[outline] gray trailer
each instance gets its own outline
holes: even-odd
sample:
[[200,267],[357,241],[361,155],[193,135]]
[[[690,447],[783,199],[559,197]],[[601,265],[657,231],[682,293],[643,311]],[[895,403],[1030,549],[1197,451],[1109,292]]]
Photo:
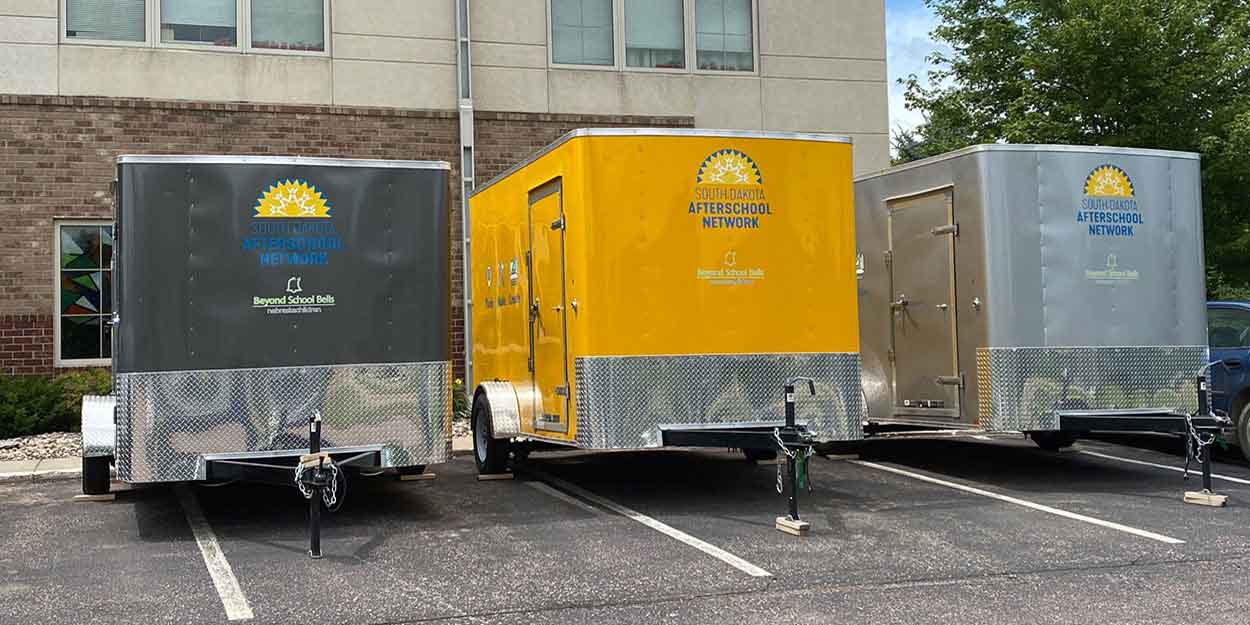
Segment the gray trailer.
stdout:
[[1026,432],[1043,448],[1059,448],[1090,430],[1188,431],[1196,413],[1207,426],[1216,424],[1199,395],[1199,377],[1207,363],[1205,300],[1199,160],[1196,154],[1150,150],[1067,146],[980,145],[861,177],[855,183],[863,379],[870,431],[901,425],[927,429]]
[[312,481],[298,475],[313,464],[328,477],[327,505],[333,501],[340,467],[412,473],[449,458],[451,430],[449,164],[437,162],[218,156],[120,156],[115,185],[110,324],[114,393],[106,397],[86,397],[83,404],[83,491],[91,495],[108,492],[110,462],[120,480],[132,483],[227,480],[267,475],[307,491]]

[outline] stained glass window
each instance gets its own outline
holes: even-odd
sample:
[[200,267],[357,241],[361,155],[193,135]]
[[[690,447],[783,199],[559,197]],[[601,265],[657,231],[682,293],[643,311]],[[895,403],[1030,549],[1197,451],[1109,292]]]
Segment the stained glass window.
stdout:
[[57,291],[59,305],[57,361],[62,364],[77,364],[82,361],[97,361],[111,357],[109,318],[111,314],[111,264],[113,248],[112,227],[106,224],[73,223],[69,224],[58,224],[58,247],[59,265]]

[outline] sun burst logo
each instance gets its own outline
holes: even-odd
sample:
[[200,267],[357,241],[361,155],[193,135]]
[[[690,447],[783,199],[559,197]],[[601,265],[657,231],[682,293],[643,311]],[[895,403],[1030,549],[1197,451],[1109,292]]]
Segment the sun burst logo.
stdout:
[[301,179],[287,179],[271,185],[259,196],[255,208],[257,218],[331,218],[331,204],[313,184]]
[[1092,197],[1134,198],[1134,189],[1131,179],[1123,169],[1113,165],[1103,165],[1094,169],[1087,178],[1085,184],[1085,195]]
[[762,185],[762,177],[759,167],[748,155],[740,151],[732,149],[723,149],[715,152],[708,156],[702,163],[699,169],[696,180],[698,184],[745,185]]

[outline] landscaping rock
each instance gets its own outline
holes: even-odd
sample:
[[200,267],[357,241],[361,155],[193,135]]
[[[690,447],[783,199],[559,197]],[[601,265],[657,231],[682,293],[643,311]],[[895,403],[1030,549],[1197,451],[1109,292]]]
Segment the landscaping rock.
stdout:
[[81,434],[74,432],[61,432],[22,437],[0,441],[0,461],[15,460],[33,460],[72,457],[77,457],[81,455]]

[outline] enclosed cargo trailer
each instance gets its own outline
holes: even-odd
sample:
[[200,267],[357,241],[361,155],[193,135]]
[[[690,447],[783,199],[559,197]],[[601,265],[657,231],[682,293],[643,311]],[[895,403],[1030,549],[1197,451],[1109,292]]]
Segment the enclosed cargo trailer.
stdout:
[[[117,159],[111,280],[110,325],[114,394],[83,400],[84,492],[107,492],[110,462],[121,481],[136,483],[232,479],[266,467],[279,470],[282,483],[300,482],[297,460],[311,451],[317,463],[414,472],[450,458],[450,376],[449,165],[444,162],[386,161],[284,157],[188,156],[122,156]],[[320,442],[309,429],[319,425]]]
[[862,404],[859,377],[850,141],[829,135],[689,130],[599,129],[574,131],[482,187],[472,197],[468,270],[476,459],[483,474],[503,471],[515,439],[601,450],[703,445],[742,448],[761,455],[787,448],[776,441],[785,431],[786,383],[815,393],[794,405],[796,426],[814,441],[852,440],[861,437]]
[[1197,154],[1137,149],[1061,146],[981,145],[861,177],[855,182],[857,235],[860,258],[859,298],[867,419],[871,427],[895,424],[923,427],[1029,432],[1042,447],[1055,448],[1069,444],[1082,432],[1092,430],[1154,430],[1186,432],[1194,422],[1184,418],[1192,414],[1213,426],[1207,406],[1199,407],[1198,378],[1207,363],[1200,174]]

